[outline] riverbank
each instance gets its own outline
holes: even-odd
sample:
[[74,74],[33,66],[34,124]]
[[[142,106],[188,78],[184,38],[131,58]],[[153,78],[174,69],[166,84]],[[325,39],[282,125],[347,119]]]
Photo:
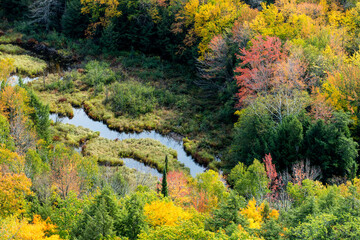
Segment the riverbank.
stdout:
[[[188,94],[184,94],[180,91],[174,92],[159,86],[155,88],[157,92],[153,93],[159,95],[157,98],[158,103],[152,110],[135,116],[124,112],[115,112],[112,105],[111,95],[114,94],[111,90],[117,87],[119,81],[122,88],[132,87],[133,83],[137,82],[136,86],[144,87],[148,89],[159,83],[155,81],[153,85],[149,85],[149,80],[143,80],[130,75],[119,62],[110,68],[117,77],[117,80],[101,86],[101,90],[97,89],[98,86],[91,86],[87,85],[88,73],[82,69],[66,73],[62,76],[51,74],[44,79],[40,79],[31,83],[32,88],[36,91],[38,96],[45,102],[50,105],[50,111],[64,116],[73,117],[72,107],[83,107],[89,117],[95,120],[104,122],[111,129],[122,132],[138,132],[154,130],[162,134],[168,134],[174,132],[180,135],[187,136],[184,139],[184,147],[187,153],[191,155],[198,163],[213,169],[217,169],[220,165],[215,159],[216,153],[226,141],[222,141],[225,135],[221,138],[210,137],[210,136],[219,134],[220,129],[207,132],[202,132],[196,119],[200,114],[193,114],[193,97]],[[131,96],[135,98],[140,96],[130,92]],[[221,131],[228,131],[226,127]],[[154,73],[148,75],[153,77]],[[144,104],[148,104],[145,99]]]
[[109,129],[104,123],[90,119],[83,109],[73,109],[74,117],[70,119],[66,117],[60,118],[55,114],[51,114],[51,119],[57,123],[53,125],[56,140],[66,143],[70,146],[77,147],[84,145],[82,148],[84,155],[93,156],[97,156],[97,160],[101,163],[107,165],[123,165],[121,158],[133,158],[147,165],[157,169],[160,174],[163,170],[165,155],[169,157],[170,168],[187,172],[194,176],[205,171],[205,168],[197,165],[191,157],[187,154],[183,148],[183,142],[179,139],[174,138],[174,136],[165,136],[153,131],[144,131],[140,133],[125,133]]
[[[98,65],[93,69],[84,64],[79,65],[84,67],[71,72],[56,74],[50,74],[37,80],[30,84],[42,100],[50,105],[50,111],[64,116],[73,117],[72,107],[83,107],[88,115],[95,120],[104,122],[109,128],[123,132],[138,132],[154,130],[164,135],[174,133],[179,136],[183,136],[183,147],[187,153],[191,155],[197,163],[212,169],[218,169],[221,165],[215,158],[230,144],[232,124],[216,123],[211,116],[213,112],[211,105],[204,99],[197,97],[200,93],[198,88],[189,87],[193,76],[180,66],[170,64],[157,57],[149,57],[136,53],[122,53],[117,58],[113,58],[109,61],[104,60],[98,61]],[[124,94],[124,91],[129,99],[136,99],[150,93],[151,100],[146,96],[140,101],[121,106],[116,108],[112,96]],[[7,42],[15,42],[18,36],[14,33],[9,37],[5,38]],[[97,82],[101,75],[106,75],[111,72],[109,80]],[[149,110],[137,113],[138,106],[146,106]],[[95,73],[100,68],[100,75]],[[32,44],[42,44],[37,41]],[[118,92],[113,91],[118,88]]]

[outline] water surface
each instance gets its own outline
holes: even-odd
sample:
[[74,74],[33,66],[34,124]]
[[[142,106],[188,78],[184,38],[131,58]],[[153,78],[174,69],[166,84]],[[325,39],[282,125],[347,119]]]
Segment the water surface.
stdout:
[[[93,131],[98,131],[101,137],[107,138],[113,140],[117,139],[122,140],[132,138],[136,139],[145,138],[149,138],[154,139],[160,141],[164,145],[177,151],[178,160],[190,169],[191,176],[195,176],[199,173],[205,172],[206,168],[201,166],[194,161],[192,157],[187,154],[183,148],[183,143],[182,139],[176,139],[170,136],[162,135],[154,131],[144,131],[140,133],[128,133],[115,131],[108,128],[107,125],[102,122],[96,121],[91,119],[82,108],[73,108],[74,116],[71,120],[67,117],[60,117],[56,114],[51,114],[50,117],[53,121],[60,121],[64,123],[68,123],[77,126],[81,126],[89,129]],[[130,161],[125,159],[124,161],[125,165],[138,169],[145,168],[150,168],[141,163],[134,160]],[[136,164],[132,161],[134,161],[141,165]],[[154,168],[153,170],[158,173]]]

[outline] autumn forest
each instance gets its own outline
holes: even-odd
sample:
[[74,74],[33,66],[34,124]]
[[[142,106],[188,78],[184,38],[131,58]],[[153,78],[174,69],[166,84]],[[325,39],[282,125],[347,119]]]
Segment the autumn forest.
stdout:
[[0,240],[211,240],[360,239],[360,2],[355,0],[0,0]]

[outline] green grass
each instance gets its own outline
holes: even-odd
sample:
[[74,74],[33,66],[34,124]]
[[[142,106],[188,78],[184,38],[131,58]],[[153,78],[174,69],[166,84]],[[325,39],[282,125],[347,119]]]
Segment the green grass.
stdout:
[[175,150],[168,148],[160,143],[159,141],[147,138],[143,139],[128,139],[120,141],[111,140],[100,137],[98,138],[94,138],[87,142],[83,149],[84,154],[87,155],[96,156],[99,160],[99,162],[114,164],[121,161],[120,157],[121,158],[132,158],[152,167],[157,169],[160,172],[162,172],[164,168],[165,156],[168,156],[170,169],[185,169],[182,165],[177,159],[177,153]]
[[32,77],[39,75],[44,72],[44,71],[47,67],[47,66],[46,62],[40,59],[31,56],[25,55],[1,54],[3,55],[0,55],[0,59],[7,58],[15,59],[14,60],[14,65],[16,69],[16,73],[20,74],[20,75]]
[[18,46],[10,44],[0,44],[0,52],[2,52],[12,54],[21,54],[25,52],[26,50]]
[[67,145],[74,147],[80,147],[80,145],[91,139],[98,137],[99,137],[100,133],[98,132],[94,132],[89,129],[81,127],[77,127],[73,125],[69,124],[57,123],[52,126],[52,130],[53,140],[59,141],[64,143]]

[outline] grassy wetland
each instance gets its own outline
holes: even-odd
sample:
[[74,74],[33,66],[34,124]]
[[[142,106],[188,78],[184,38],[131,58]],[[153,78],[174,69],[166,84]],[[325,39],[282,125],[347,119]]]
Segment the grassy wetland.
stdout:
[[[118,58],[110,63],[106,61],[89,61],[80,68],[61,74],[50,74],[44,78],[40,78],[30,84],[42,101],[50,105],[50,112],[70,117],[74,116],[72,106],[83,107],[86,112],[92,119],[104,122],[109,128],[122,132],[140,132],[146,130],[155,130],[163,134],[174,132],[184,136],[184,148],[197,162],[214,168],[218,167],[214,156],[223,148],[226,141],[226,134],[218,135],[223,131],[227,132],[227,127],[213,126],[214,130],[207,132],[202,131],[202,125],[207,123],[200,120],[205,117],[196,107],[192,107],[194,101],[203,101],[194,97],[197,90],[193,88],[194,94],[185,93],[188,88],[187,82],[176,69],[171,71],[167,63],[155,57],[144,57],[140,54],[128,54],[124,52],[124,56]],[[136,158],[161,170],[163,166],[159,162],[147,159],[144,154],[140,155],[134,152],[123,150],[124,156]]]

